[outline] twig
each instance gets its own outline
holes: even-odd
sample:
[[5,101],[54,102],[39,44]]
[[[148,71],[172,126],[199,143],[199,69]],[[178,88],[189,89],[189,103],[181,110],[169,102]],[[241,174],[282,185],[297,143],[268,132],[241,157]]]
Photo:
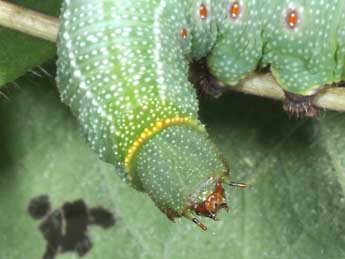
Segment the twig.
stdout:
[[[18,31],[40,38],[55,42],[57,37],[59,23],[58,19],[38,12],[26,9],[4,1],[5,0],[0,0],[0,25]],[[242,81],[240,86],[232,88],[233,89],[240,92],[273,99],[280,100],[284,100],[284,93],[270,74],[261,75],[255,74],[250,77]],[[321,108],[345,112],[345,88],[328,88],[317,96],[315,100],[315,105]]]
[[[254,95],[272,99],[280,100],[284,100],[285,96],[283,90],[279,86],[274,79],[271,74],[255,74],[250,77],[242,81],[240,85],[231,89],[240,92]],[[314,101],[314,105],[320,108],[338,111],[343,112],[345,111],[345,88],[336,87],[334,88],[328,88],[321,92],[317,95]]]
[[53,17],[12,4],[2,0],[0,0],[0,25],[2,26],[28,34],[38,38],[44,39],[53,42],[57,41],[56,40],[58,30],[58,26],[59,20],[55,17]]

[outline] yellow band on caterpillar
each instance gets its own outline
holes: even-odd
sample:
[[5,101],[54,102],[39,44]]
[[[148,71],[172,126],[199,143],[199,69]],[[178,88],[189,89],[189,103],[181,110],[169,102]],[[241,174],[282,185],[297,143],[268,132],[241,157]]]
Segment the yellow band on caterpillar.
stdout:
[[179,125],[188,125],[197,129],[200,131],[204,131],[200,123],[193,119],[189,117],[182,117],[176,116],[178,117],[164,119],[162,120],[158,120],[153,127],[149,128],[146,128],[132,144],[128,150],[124,161],[125,163],[125,171],[129,174],[131,170],[131,166],[133,159],[138,152],[142,145],[154,135],[166,128],[170,126]]

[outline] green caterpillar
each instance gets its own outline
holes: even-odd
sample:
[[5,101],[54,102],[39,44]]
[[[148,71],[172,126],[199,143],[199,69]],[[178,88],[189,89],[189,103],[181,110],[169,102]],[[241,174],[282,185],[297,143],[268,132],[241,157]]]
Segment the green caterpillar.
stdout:
[[198,119],[198,104],[194,88],[189,81],[189,64],[194,60],[207,60],[208,71],[221,85],[235,85],[261,65],[269,64],[275,77],[287,94],[286,107],[297,114],[302,113],[310,114],[314,112],[310,98],[324,86],[345,79],[345,2],[340,0],[322,1],[294,1],[274,0],[268,1],[246,0],[136,0],[64,0],[58,42],[58,85],[62,100],[67,104],[78,118],[90,145],[104,161],[114,164],[133,187],[148,194],[159,208],[170,219],[183,216],[192,220],[202,228],[207,228],[196,218],[195,214],[215,219],[219,210],[227,207],[223,185],[246,186],[230,182],[228,166],[215,146],[211,143],[203,126]]

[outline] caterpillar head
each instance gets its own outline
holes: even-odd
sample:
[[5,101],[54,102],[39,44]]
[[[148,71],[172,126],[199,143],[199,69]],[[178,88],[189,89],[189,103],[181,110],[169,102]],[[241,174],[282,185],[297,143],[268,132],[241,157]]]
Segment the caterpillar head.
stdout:
[[[204,191],[202,197],[201,202],[193,202],[192,209],[194,213],[201,216],[210,218],[214,220],[218,220],[217,215],[220,210],[225,209],[228,213],[229,207],[226,200],[225,191],[222,185],[222,181],[223,182],[231,186],[243,188],[247,188],[247,185],[242,183],[227,182],[229,177],[225,177],[224,179],[219,179],[216,183],[213,191]],[[204,225],[198,220],[194,217],[191,217],[192,214],[189,213],[189,215],[184,215],[191,220],[204,230],[208,229]]]
[[199,203],[195,203],[193,206],[194,211],[199,215],[200,215],[211,218],[215,220],[217,219],[217,214],[219,210],[225,208],[228,212],[229,208],[226,201],[225,192],[220,181],[219,180],[216,184],[214,191],[206,195],[203,201]]
[[189,219],[198,225],[201,229],[206,230],[206,226],[201,223],[197,217],[198,216],[210,218],[216,221],[218,212],[223,209],[228,210],[225,192],[223,185],[230,185],[234,186],[245,187],[245,185],[232,183],[229,179],[229,167],[213,144],[208,138],[205,132],[200,132],[187,126],[176,126],[165,129],[148,141],[142,148],[137,156],[135,168],[133,175],[142,190],[148,194],[162,212],[172,221],[178,217],[184,217]]

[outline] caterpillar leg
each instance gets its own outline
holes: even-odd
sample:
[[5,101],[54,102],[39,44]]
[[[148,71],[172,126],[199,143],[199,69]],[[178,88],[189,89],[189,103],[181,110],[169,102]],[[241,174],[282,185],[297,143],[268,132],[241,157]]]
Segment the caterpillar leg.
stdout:
[[[297,118],[304,117],[314,117],[318,115],[319,111],[317,107],[315,107],[313,103],[316,96],[323,88],[328,87],[333,80],[333,71],[315,67],[315,69],[311,70],[305,67],[303,60],[285,57],[284,60],[287,60],[282,64],[271,65],[271,69],[273,76],[285,93],[285,99],[282,107],[287,111],[289,115]],[[290,68],[287,64],[293,64]]]
[[336,83],[336,87],[345,87],[345,81],[342,81],[337,84]]
[[164,213],[171,222],[175,223],[175,218],[178,217],[178,213],[177,215],[173,210],[169,209],[167,209],[159,208],[162,213]]
[[319,113],[319,109],[313,105],[314,97],[315,99],[316,94],[307,96],[300,95],[292,93],[286,92],[285,90],[285,99],[283,105],[284,110],[288,112],[289,116],[294,117],[300,118],[301,117],[314,117],[318,115]]
[[206,58],[203,58],[199,60],[194,62],[190,65],[190,80],[201,92],[211,96],[215,98],[219,98],[226,90],[226,85],[211,74],[208,67]]
[[198,226],[198,227],[204,231],[208,230],[207,229],[207,228],[204,224],[200,222],[200,220],[195,217],[191,212],[186,212],[183,216],[189,219]]
[[244,189],[248,187],[247,184],[243,183],[240,183],[231,181],[229,184],[229,186],[234,187],[236,187]]

